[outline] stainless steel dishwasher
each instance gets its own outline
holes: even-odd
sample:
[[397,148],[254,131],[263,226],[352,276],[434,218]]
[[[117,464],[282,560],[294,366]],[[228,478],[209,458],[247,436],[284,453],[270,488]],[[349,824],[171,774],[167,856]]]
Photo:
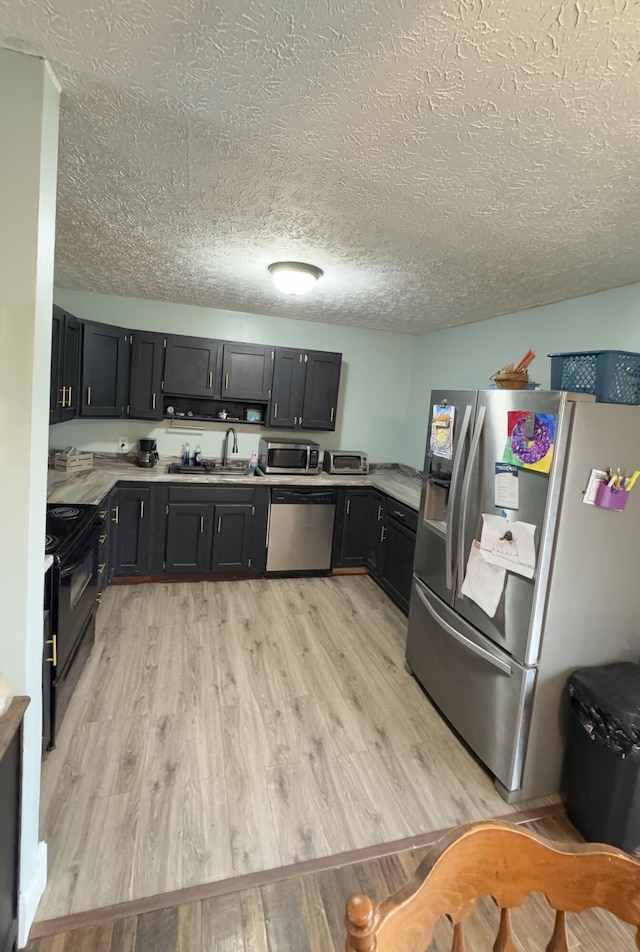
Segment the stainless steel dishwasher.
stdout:
[[266,572],[296,572],[330,570],[337,494],[335,490],[272,489],[270,507]]

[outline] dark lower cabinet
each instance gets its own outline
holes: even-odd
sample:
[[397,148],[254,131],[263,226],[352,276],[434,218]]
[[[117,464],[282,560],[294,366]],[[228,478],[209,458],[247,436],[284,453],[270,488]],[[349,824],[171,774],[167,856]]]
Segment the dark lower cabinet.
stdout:
[[165,561],[165,572],[170,573],[206,573],[209,569],[212,531],[211,520],[213,508],[212,503],[202,502],[171,502],[168,507]]
[[114,490],[110,497],[110,510],[108,515],[110,519],[109,538],[113,576],[118,577],[145,576],[149,574],[150,539],[151,533],[151,487],[144,488],[122,488]]
[[367,489],[347,489],[344,494],[344,503],[342,517],[342,530],[339,550],[338,567],[360,566],[366,564],[369,546],[371,519],[371,491]]
[[163,418],[162,381],[164,358],[164,335],[157,333],[134,331],[131,336],[131,359],[128,413],[130,418],[158,420]]
[[22,719],[28,703],[28,698],[16,697],[0,720],[0,951],[13,952],[17,947],[20,817],[22,774]]
[[129,390],[130,350],[130,331],[120,327],[86,322],[83,326],[82,345],[82,384],[80,414],[84,417],[95,417],[116,418],[126,416]]
[[252,542],[252,525],[255,509],[253,505],[230,505],[215,505],[215,524],[213,539],[211,570],[215,572],[236,572],[249,570],[252,566],[251,548]]
[[379,575],[382,558],[382,547],[384,543],[384,533],[386,521],[386,498],[383,494],[372,490],[370,500],[370,513],[368,546],[366,562],[373,574]]
[[381,550],[380,579],[404,610],[408,612],[411,589],[413,565],[416,537],[416,532],[393,518],[388,518],[385,528],[383,545]]

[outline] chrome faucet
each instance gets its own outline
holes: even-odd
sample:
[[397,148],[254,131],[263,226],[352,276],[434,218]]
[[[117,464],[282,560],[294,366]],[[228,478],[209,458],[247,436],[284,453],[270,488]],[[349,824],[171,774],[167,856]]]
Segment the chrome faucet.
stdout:
[[233,434],[233,438],[232,453],[238,453],[237,433],[233,427],[229,427],[226,432],[223,444],[222,465],[223,468],[227,466],[229,453],[228,446],[228,439],[230,434]]

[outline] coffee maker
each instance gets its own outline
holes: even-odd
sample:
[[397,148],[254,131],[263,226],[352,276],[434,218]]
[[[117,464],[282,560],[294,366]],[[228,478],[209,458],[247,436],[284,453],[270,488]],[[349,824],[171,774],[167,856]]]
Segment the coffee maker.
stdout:
[[136,460],[138,467],[144,467],[149,468],[154,467],[159,457],[156,447],[156,439],[141,439],[139,442],[140,448]]

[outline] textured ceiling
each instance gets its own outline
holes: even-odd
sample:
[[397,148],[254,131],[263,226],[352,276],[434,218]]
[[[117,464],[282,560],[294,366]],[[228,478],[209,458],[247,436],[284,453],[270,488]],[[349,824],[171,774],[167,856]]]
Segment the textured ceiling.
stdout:
[[[413,333],[467,322],[640,280],[640,108],[640,5],[638,0],[252,0],[39,0],[0,0],[0,45],[47,56],[63,86],[56,282],[65,287]],[[326,274],[305,299],[289,299],[276,293],[266,269],[271,261],[292,258],[322,266]]]

